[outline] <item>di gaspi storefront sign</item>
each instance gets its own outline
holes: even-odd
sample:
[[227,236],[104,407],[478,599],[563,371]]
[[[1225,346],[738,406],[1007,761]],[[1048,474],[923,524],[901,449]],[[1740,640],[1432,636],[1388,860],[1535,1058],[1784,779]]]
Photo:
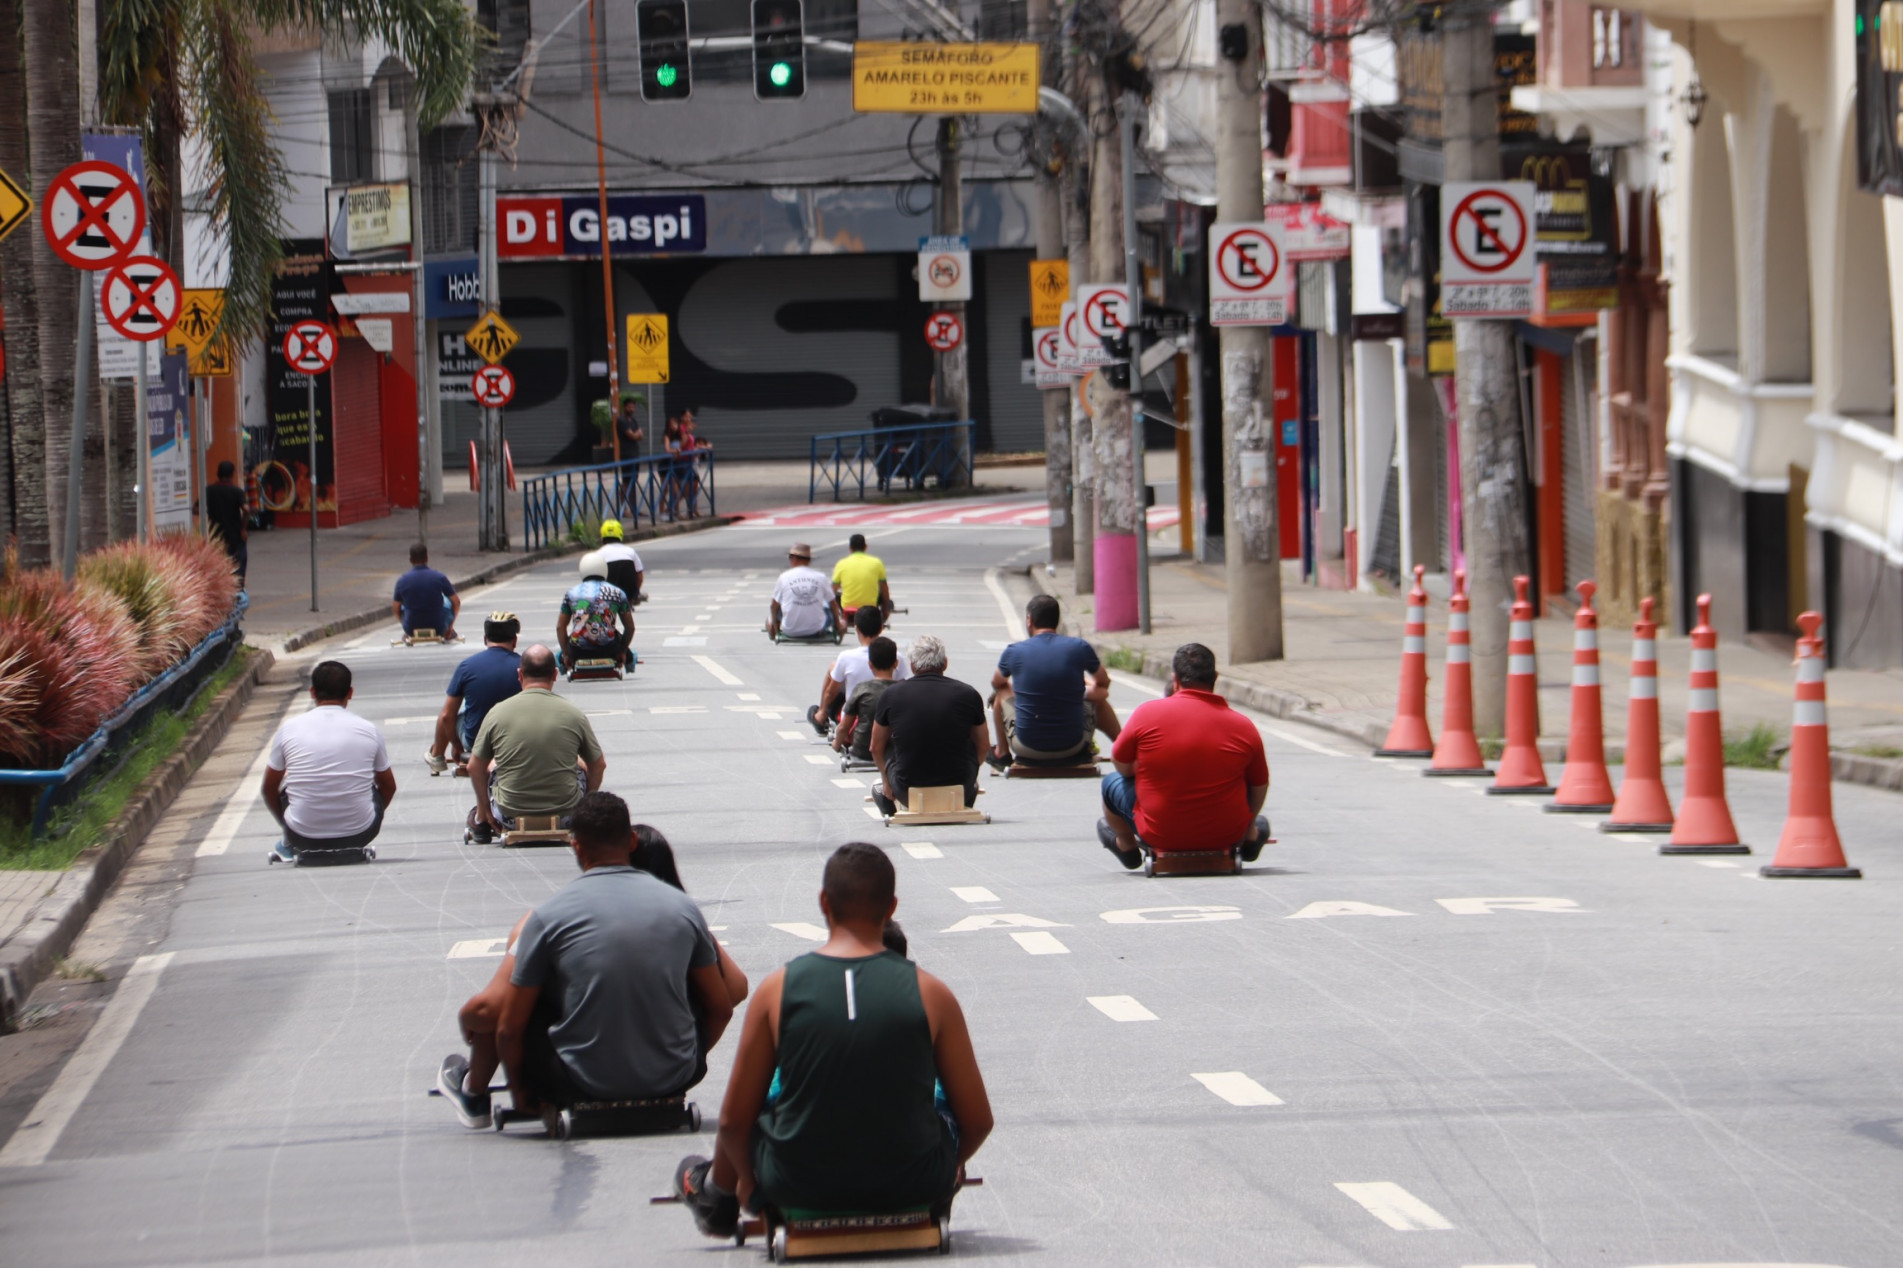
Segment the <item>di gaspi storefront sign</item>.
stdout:
[[853,110],[863,113],[1036,113],[1040,81],[1039,46],[1032,43],[861,42],[854,45],[853,76]]

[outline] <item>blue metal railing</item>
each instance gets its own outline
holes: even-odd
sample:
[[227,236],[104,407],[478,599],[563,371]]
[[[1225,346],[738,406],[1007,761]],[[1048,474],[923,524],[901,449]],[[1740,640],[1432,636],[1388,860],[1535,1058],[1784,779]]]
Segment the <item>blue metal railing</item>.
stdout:
[[110,774],[120,763],[91,772],[101,757],[122,747],[156,711],[181,712],[242,641],[241,620],[248,601],[243,593],[224,626],[206,637],[189,654],[136,692],[102,722],[92,736],[70,753],[58,769],[0,769],[0,785],[38,786],[31,833],[36,839],[45,833],[54,805],[78,795],[73,783],[85,774],[89,779]]
[[809,502],[816,502],[821,489],[829,489],[836,503],[849,491],[862,501],[869,481],[882,494],[901,482],[905,489],[922,490],[932,480],[940,490],[972,483],[975,421],[969,420],[816,435],[810,441]]
[[709,449],[681,455],[660,454],[613,463],[571,468],[522,481],[524,546],[529,551],[563,540],[575,525],[610,518],[619,518],[627,529],[637,528],[643,519],[653,525],[686,514],[715,514],[715,459]]

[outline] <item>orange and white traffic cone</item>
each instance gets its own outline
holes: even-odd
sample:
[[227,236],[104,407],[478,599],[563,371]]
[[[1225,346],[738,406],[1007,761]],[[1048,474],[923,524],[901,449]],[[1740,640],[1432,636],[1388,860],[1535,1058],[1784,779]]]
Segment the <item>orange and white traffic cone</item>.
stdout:
[[1602,832],[1664,833],[1672,831],[1674,815],[1662,778],[1660,719],[1658,700],[1656,624],[1652,618],[1654,598],[1644,597],[1634,631],[1623,779],[1610,818],[1600,825]]
[[1660,847],[1660,854],[1751,854],[1751,848],[1741,843],[1726,801],[1721,717],[1718,702],[1717,635],[1709,623],[1711,595],[1702,593],[1697,600],[1698,622],[1692,632],[1692,654],[1686,736],[1684,793],[1669,844]]
[[1425,776],[1485,776],[1494,773],[1488,769],[1474,733],[1471,682],[1470,602],[1465,590],[1465,571],[1456,569],[1448,619],[1442,730],[1431,767],[1421,773]]
[[1798,642],[1796,694],[1790,754],[1789,812],[1772,865],[1759,869],[1763,877],[1862,878],[1860,869],[1848,866],[1834,822],[1826,709],[1824,643],[1817,633],[1823,618],[1815,612],[1804,612],[1797,618],[1804,635]]
[[1548,813],[1607,814],[1616,799],[1606,766],[1603,733],[1597,615],[1592,605],[1597,583],[1585,579],[1576,586],[1583,600],[1575,618],[1574,648],[1569,711],[1569,739],[1562,777],[1555,801],[1543,808]]
[[1555,790],[1549,785],[1537,747],[1538,725],[1537,669],[1532,621],[1534,612],[1528,596],[1530,581],[1525,575],[1514,577],[1515,599],[1510,612],[1508,671],[1506,694],[1505,747],[1498,766],[1495,782],[1487,790],[1490,795],[1551,795]]
[[1426,614],[1427,596],[1423,588],[1424,566],[1415,566],[1413,585],[1408,595],[1399,693],[1396,714],[1385,742],[1373,755],[1379,757],[1432,757],[1434,746],[1426,716]]

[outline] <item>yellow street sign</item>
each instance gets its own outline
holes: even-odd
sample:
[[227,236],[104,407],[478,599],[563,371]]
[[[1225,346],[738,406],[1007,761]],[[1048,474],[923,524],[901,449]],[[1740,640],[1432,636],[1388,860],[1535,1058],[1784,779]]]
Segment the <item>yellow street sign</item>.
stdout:
[[855,111],[918,114],[951,113],[1036,113],[1040,80],[1040,46],[1034,43],[859,42],[853,46],[853,107]]
[[465,334],[465,344],[491,365],[501,362],[520,339],[518,332],[492,310],[485,313]]
[[1039,260],[1031,261],[1030,268],[1031,323],[1034,328],[1051,328],[1061,325],[1061,309],[1069,297],[1068,259]]
[[188,370],[191,377],[231,377],[233,373],[233,362],[228,341],[221,338],[190,354]]
[[182,293],[178,319],[166,335],[165,342],[168,349],[183,349],[197,357],[211,341],[220,319],[224,301],[223,288],[185,288]]
[[628,364],[627,381],[631,384],[666,384],[669,380],[669,348],[668,317],[658,314],[630,314],[626,320],[626,339]]
[[0,171],[0,240],[4,238],[29,218],[32,207],[32,200],[28,193],[9,176],[4,171]]

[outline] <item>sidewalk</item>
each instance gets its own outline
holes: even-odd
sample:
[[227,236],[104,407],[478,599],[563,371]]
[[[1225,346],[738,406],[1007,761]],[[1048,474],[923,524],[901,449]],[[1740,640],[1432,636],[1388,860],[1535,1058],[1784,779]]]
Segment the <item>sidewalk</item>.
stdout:
[[[1229,666],[1226,653],[1226,588],[1222,565],[1200,565],[1172,552],[1174,534],[1152,534],[1152,633],[1094,633],[1092,600],[1075,594],[1071,567],[1063,564],[1054,579],[1033,568],[1032,579],[1062,600],[1068,625],[1104,650],[1122,648],[1142,653],[1152,675],[1167,676],[1168,656],[1182,642],[1201,641],[1215,650],[1230,694],[1278,716],[1300,718],[1376,747],[1385,736],[1396,706],[1405,599],[1315,588],[1301,583],[1297,565],[1285,564],[1283,578],[1285,661]],[[1828,679],[1832,746],[1840,752],[1836,777],[1903,789],[1903,733],[1903,671],[1833,670]],[[1727,733],[1766,723],[1788,738],[1795,676],[1789,659],[1741,644],[1724,643],[1719,648],[1721,703]],[[1563,756],[1570,698],[1572,620],[1569,615],[1536,621],[1543,752],[1552,761]],[[1603,712],[1609,760],[1617,761],[1623,746],[1632,637],[1629,626],[1601,629]],[[1682,748],[1691,645],[1685,636],[1659,637],[1659,694],[1668,761]],[[1443,597],[1429,602],[1429,723],[1439,733],[1447,606]]]

